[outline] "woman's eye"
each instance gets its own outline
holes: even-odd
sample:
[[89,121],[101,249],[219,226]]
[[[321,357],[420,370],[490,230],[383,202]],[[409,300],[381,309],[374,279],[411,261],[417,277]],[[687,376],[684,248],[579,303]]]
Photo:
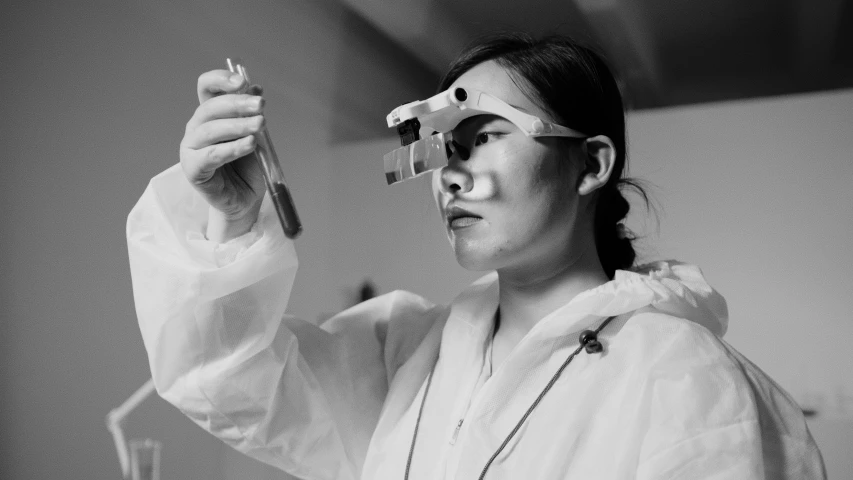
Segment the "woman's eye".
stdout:
[[499,134],[496,132],[481,132],[475,136],[474,146],[478,146],[489,142],[495,139]]

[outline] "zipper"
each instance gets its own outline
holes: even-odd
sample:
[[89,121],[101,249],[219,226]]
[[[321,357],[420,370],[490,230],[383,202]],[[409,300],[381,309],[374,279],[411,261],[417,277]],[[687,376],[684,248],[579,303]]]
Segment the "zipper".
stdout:
[[463,419],[460,419],[458,423],[450,440],[450,445],[455,445],[459,433],[464,421],[464,417]]

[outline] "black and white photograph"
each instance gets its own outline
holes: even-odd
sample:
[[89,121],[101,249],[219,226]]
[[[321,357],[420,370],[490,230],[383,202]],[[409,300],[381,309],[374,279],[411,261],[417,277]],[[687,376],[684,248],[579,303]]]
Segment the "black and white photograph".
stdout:
[[853,2],[846,0],[143,0],[44,2],[6,0],[0,10],[0,44],[4,46],[0,234],[0,480],[59,480],[853,480]]

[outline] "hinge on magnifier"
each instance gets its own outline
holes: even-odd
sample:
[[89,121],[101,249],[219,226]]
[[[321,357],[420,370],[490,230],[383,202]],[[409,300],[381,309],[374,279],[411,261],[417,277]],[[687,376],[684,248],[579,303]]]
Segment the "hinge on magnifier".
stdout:
[[406,146],[420,139],[419,132],[421,125],[417,118],[413,118],[403,122],[397,126],[397,131],[400,137],[401,145]]

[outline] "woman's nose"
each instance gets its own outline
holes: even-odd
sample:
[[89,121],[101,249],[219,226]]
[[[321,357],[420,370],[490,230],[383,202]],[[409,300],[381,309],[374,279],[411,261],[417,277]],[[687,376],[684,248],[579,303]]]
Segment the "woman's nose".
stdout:
[[467,159],[462,159],[457,152],[449,158],[448,165],[444,167],[440,170],[440,187],[444,192],[454,194],[469,192],[473,187],[473,178],[469,169]]

